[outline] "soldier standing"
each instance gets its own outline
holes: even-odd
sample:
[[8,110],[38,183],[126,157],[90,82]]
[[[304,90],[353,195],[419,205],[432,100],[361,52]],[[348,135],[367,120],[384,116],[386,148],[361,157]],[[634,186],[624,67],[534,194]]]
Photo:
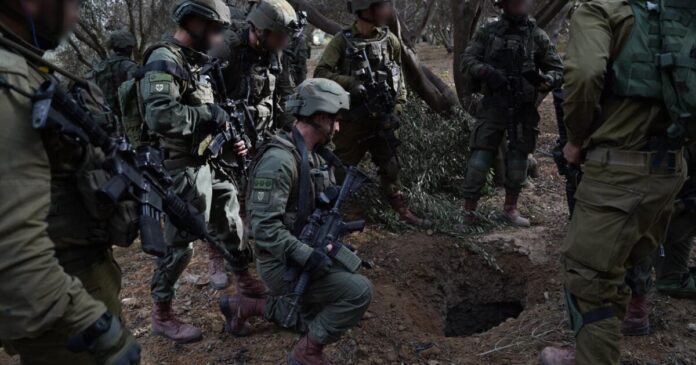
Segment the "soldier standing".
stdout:
[[539,116],[535,103],[539,92],[546,92],[562,84],[562,62],[548,36],[528,15],[532,4],[531,0],[494,0],[495,5],[504,9],[501,17],[479,29],[466,49],[462,63],[461,71],[479,85],[484,96],[476,113],[477,121],[472,131],[470,145],[472,154],[468,162],[465,184],[465,208],[467,212],[467,221],[475,222],[474,214],[497,150],[506,134],[508,141],[505,158],[506,165],[504,216],[512,225],[529,226],[529,220],[521,216],[518,210],[518,198],[527,175],[528,155],[534,152],[537,143]]
[[[264,299],[254,299],[238,295],[221,297],[220,308],[226,319],[226,328],[233,334],[240,336],[249,334],[247,319],[262,316],[267,320],[284,326],[291,311],[293,284],[285,279],[285,273],[292,267],[298,267],[311,275],[311,283],[302,297],[300,309],[291,320],[290,327],[304,334],[289,355],[289,363],[295,365],[329,364],[323,356],[323,346],[338,340],[343,333],[357,324],[367,309],[372,297],[372,288],[367,278],[346,267],[336,256],[332,245],[327,251],[315,249],[297,239],[309,216],[301,212],[312,212],[320,193],[334,184],[333,174],[324,157],[331,153],[325,147],[339,129],[339,113],[349,108],[349,95],[335,82],[322,79],[309,79],[299,86],[296,94],[289,99],[288,106],[298,120],[291,132],[281,132],[264,145],[252,164],[251,182],[247,199],[252,235],[255,239],[259,274],[275,296]],[[308,192],[304,199],[300,192]],[[336,252],[341,248],[336,244]]]
[[93,70],[87,76],[87,78],[94,81],[102,91],[108,104],[117,116],[122,116],[118,99],[118,88],[123,82],[132,78],[138,67],[137,63],[132,60],[133,50],[136,45],[136,39],[132,34],[125,30],[118,30],[109,34],[107,45],[110,51],[108,57],[95,66]]
[[[0,133],[0,152],[5,157],[0,164],[0,247],[0,337],[7,352],[19,355],[22,364],[139,364],[140,348],[127,330],[122,327],[120,302],[121,274],[110,250],[113,244],[129,245],[135,238],[135,232],[122,225],[112,225],[111,215],[103,216],[106,209],[98,211],[95,192],[86,188],[86,177],[100,176],[103,154],[101,150],[56,130],[32,128],[32,97],[44,82],[56,81],[53,72],[58,68],[41,59],[43,53],[58,46],[61,39],[78,21],[78,0],[53,1],[3,0],[0,5],[0,110],[3,115],[3,127]],[[62,72],[82,86],[72,89],[81,94],[75,101],[83,108],[87,102],[97,102],[93,96],[98,93],[76,77]],[[96,119],[115,122],[105,105],[90,104],[96,109],[87,111]]]
[[682,150],[685,137],[693,138],[693,120],[696,109],[696,94],[687,91],[696,87],[696,80],[688,70],[694,63],[694,39],[696,30],[689,22],[696,14],[696,8],[667,1],[630,1],[609,0],[584,2],[573,15],[565,72],[566,86],[565,119],[569,137],[563,153],[570,164],[583,164],[584,176],[575,195],[576,205],[562,252],[566,304],[576,336],[576,351],[547,347],[540,356],[543,364],[620,364],[621,319],[641,302],[631,301],[631,291],[624,281],[626,272],[649,257],[664,240],[676,197],[685,180],[685,167]]
[[[237,290],[249,295],[265,295],[265,287],[247,271],[251,256],[241,245],[243,232],[236,189],[231,181],[223,178],[211,159],[198,153],[200,144],[211,134],[229,127],[229,115],[214,102],[212,89],[208,79],[200,76],[201,66],[210,59],[203,53],[223,40],[224,29],[229,23],[229,9],[222,0],[180,0],[174,9],[172,18],[177,25],[174,35],[149,48],[144,55],[145,64],[140,71],[142,77],[139,82],[144,108],[145,128],[149,141],[161,147],[167,155],[164,165],[173,177],[175,191],[197,208],[222,242],[235,258],[232,269],[237,279]],[[201,330],[175,317],[172,305],[175,284],[191,258],[193,236],[177,230],[170,222],[165,225],[165,239],[170,245],[165,256],[158,259],[151,286],[153,301],[152,334],[162,335],[180,343],[192,342],[202,339]],[[228,285],[221,254],[213,246],[207,245],[209,257],[209,272],[213,286],[220,289]],[[243,141],[234,145],[234,152],[242,156],[247,152]]]
[[229,29],[225,34],[225,42],[210,52],[211,56],[227,62],[228,66],[223,71],[223,76],[229,97],[238,101],[244,101],[250,112],[260,138],[268,138],[277,128],[274,122],[277,113],[281,109],[276,95],[277,89],[277,77],[281,72],[281,54],[291,40],[301,29],[295,10],[286,0],[265,0],[254,6],[247,17],[248,25],[240,30]]
[[[338,33],[327,46],[315,71],[315,77],[334,80],[351,93],[352,108],[335,140],[336,154],[348,166],[358,165],[369,150],[373,161],[378,168],[383,193],[388,197],[391,206],[405,222],[416,226],[427,227],[433,224],[428,220],[416,216],[408,207],[405,195],[401,190],[401,184],[399,176],[400,165],[396,149],[400,143],[394,133],[399,124],[398,117],[406,100],[406,90],[401,67],[401,43],[397,36],[390,32],[386,24],[392,18],[393,8],[390,0],[348,0],[348,10],[358,18],[353,26]],[[365,77],[372,78],[380,85],[386,85],[379,90],[385,94],[378,97],[366,94],[367,87]]]

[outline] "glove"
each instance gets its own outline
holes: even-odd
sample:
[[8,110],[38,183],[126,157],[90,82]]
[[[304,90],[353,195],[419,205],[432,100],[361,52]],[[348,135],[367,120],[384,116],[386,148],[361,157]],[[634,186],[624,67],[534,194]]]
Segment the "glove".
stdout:
[[92,354],[97,364],[112,365],[136,365],[140,363],[140,355],[141,349],[139,345],[131,334],[121,326],[120,321],[107,311],[89,327],[82,332],[70,338],[68,344],[68,350],[75,352],[80,352],[87,351]]
[[491,90],[496,91],[508,85],[508,80],[500,71],[496,69],[492,69],[487,75],[485,79],[488,86]]
[[304,271],[308,272],[312,278],[318,278],[323,276],[328,273],[329,269],[332,265],[332,261],[330,257],[324,252],[318,249],[314,249],[312,253],[309,257],[304,266]]
[[210,112],[212,117],[210,123],[212,123],[213,127],[217,130],[223,129],[226,124],[230,122],[230,117],[228,113],[217,104],[212,104],[209,106]]

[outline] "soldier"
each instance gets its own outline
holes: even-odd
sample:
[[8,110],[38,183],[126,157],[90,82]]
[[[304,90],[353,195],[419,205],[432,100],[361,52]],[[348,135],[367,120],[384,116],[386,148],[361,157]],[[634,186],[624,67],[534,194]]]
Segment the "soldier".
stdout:
[[[298,120],[292,132],[282,132],[274,137],[262,148],[252,164],[248,214],[251,224],[251,234],[255,239],[259,273],[275,296],[264,299],[254,299],[238,295],[220,297],[220,308],[226,319],[226,329],[236,336],[249,334],[247,319],[261,315],[267,320],[283,325],[291,310],[293,284],[283,279],[289,267],[300,267],[312,275],[311,283],[302,298],[300,311],[292,321],[291,328],[304,334],[289,355],[289,363],[294,365],[327,364],[322,352],[324,345],[337,341],[342,334],[357,324],[365,312],[371,300],[372,291],[370,282],[363,276],[349,270],[338,262],[332,263],[332,251],[315,250],[297,238],[307,219],[301,212],[313,211],[314,197],[335,183],[330,168],[323,157],[330,153],[325,147],[339,129],[339,113],[349,108],[349,95],[334,81],[319,79],[309,79],[299,86],[296,94],[291,97],[288,105]],[[298,196],[304,190],[310,196],[304,201]],[[311,186],[301,187],[302,181]]]
[[646,1],[594,0],[582,4],[572,17],[565,73],[566,84],[564,109],[568,138],[563,154],[570,164],[583,164],[584,176],[575,195],[576,205],[562,252],[564,291],[567,307],[576,337],[576,351],[547,347],[541,354],[542,364],[620,364],[621,318],[643,303],[630,300],[631,291],[624,281],[626,271],[645,261],[664,240],[676,197],[686,178],[682,149],[684,137],[693,138],[693,134],[686,134],[696,110],[695,93],[684,91],[696,88],[696,79],[687,71],[694,61],[693,42],[696,30],[688,21],[696,15],[693,7],[666,1]]
[[[133,337],[122,325],[119,295],[121,284],[120,270],[113,258],[111,248],[114,243],[129,244],[135,239],[135,234],[127,234],[126,226],[113,226],[112,216],[97,216],[95,191],[88,188],[86,176],[95,177],[105,172],[99,168],[104,157],[101,150],[58,131],[32,128],[32,97],[44,82],[55,79],[54,70],[59,69],[41,58],[44,52],[56,48],[62,38],[78,21],[78,0],[2,0],[0,6],[0,108],[3,115],[3,127],[0,133],[0,151],[5,157],[0,164],[0,250],[0,334],[5,350],[12,354],[19,354],[21,364],[139,364],[140,348]],[[98,91],[87,86],[72,89],[81,95],[76,101],[83,108],[89,103],[96,109],[88,109],[95,119],[115,121],[106,106],[96,104]],[[64,75],[84,86],[84,81],[63,71]]]
[[478,84],[484,96],[476,113],[477,121],[472,131],[470,145],[472,153],[468,163],[465,185],[465,208],[467,212],[467,221],[475,222],[474,214],[497,150],[507,133],[508,143],[505,158],[506,167],[504,216],[511,224],[526,227],[530,225],[529,220],[521,216],[517,208],[518,198],[527,175],[528,155],[534,152],[538,136],[539,115],[535,103],[539,92],[546,92],[562,84],[562,62],[546,33],[528,16],[532,5],[532,0],[494,0],[495,5],[502,8],[503,13],[501,17],[479,29],[466,49],[461,66],[461,72]]
[[118,30],[110,33],[107,45],[110,50],[108,57],[95,66],[93,70],[87,76],[88,79],[92,80],[99,86],[103,93],[108,104],[117,116],[121,116],[120,106],[118,100],[118,88],[123,82],[132,78],[138,67],[137,63],[131,59],[136,42],[135,38],[132,34],[125,30]]
[[[399,123],[398,117],[406,100],[406,90],[401,67],[401,43],[397,36],[390,32],[386,24],[392,18],[393,10],[391,0],[348,0],[348,10],[358,18],[353,26],[338,33],[327,46],[315,71],[315,77],[331,79],[339,83],[343,88],[351,93],[352,108],[346,119],[341,132],[337,134],[335,141],[336,154],[347,165],[357,165],[369,150],[373,161],[378,168],[383,193],[388,197],[391,206],[405,222],[416,226],[427,227],[432,224],[429,220],[418,217],[408,208],[405,196],[401,190],[401,184],[399,176],[400,165],[396,150],[399,142],[394,133]],[[365,95],[366,85],[362,79],[368,72],[365,68],[365,61],[359,58],[367,56],[373,75],[381,85],[387,83],[386,98],[394,101],[385,107],[392,109],[381,113],[363,112],[367,109],[383,109],[385,105],[379,105],[381,98],[372,98]]]
[[245,101],[254,121],[258,133],[261,138],[268,138],[277,128],[274,122],[275,113],[281,109],[276,98],[276,80],[281,71],[281,53],[288,45],[291,39],[301,28],[294,8],[284,0],[265,0],[254,6],[247,18],[248,26],[238,31],[231,29],[225,33],[225,42],[211,51],[211,56],[227,62],[228,66],[222,72],[230,99]]
[[[197,153],[199,146],[212,132],[219,131],[229,126],[229,115],[214,102],[210,83],[200,75],[201,64],[210,60],[203,52],[222,42],[224,29],[229,23],[229,9],[222,0],[180,0],[174,9],[172,17],[177,26],[174,36],[150,47],[144,54],[145,63],[140,72],[143,77],[139,80],[145,115],[145,130],[149,136],[149,142],[159,145],[168,155],[165,166],[173,176],[175,190],[199,210],[219,238],[236,259],[232,268],[237,280],[237,289],[247,295],[262,296],[266,291],[262,283],[252,277],[247,268],[252,256],[241,247],[243,227],[239,213],[236,188],[214,161]],[[175,316],[172,306],[175,284],[191,258],[193,237],[177,229],[167,221],[164,238],[171,244],[165,256],[159,259],[152,279],[151,291],[154,302],[152,316],[152,333],[170,338],[179,343],[198,341],[202,338],[200,329],[181,321]],[[220,289],[228,285],[220,252],[208,244],[209,270],[213,286]],[[237,154],[243,155],[247,152],[243,141],[232,147]]]

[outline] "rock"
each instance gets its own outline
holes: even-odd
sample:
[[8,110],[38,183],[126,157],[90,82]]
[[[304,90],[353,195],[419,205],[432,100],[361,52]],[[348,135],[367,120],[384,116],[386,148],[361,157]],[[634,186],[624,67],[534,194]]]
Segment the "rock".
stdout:
[[688,331],[692,333],[696,333],[696,323],[689,323],[687,326]]
[[130,306],[135,304],[139,301],[135,298],[131,297],[127,298],[123,298],[121,301],[122,305],[126,306]]
[[402,325],[400,325],[396,328],[401,332],[402,332],[406,330],[406,326]]
[[368,311],[363,315],[363,320],[368,320],[374,318],[375,316],[372,312]]
[[394,352],[391,351],[387,353],[387,360],[390,362],[394,362],[398,361],[398,355]]
[[545,299],[546,300],[548,301],[550,297],[548,292],[544,292],[543,295]]

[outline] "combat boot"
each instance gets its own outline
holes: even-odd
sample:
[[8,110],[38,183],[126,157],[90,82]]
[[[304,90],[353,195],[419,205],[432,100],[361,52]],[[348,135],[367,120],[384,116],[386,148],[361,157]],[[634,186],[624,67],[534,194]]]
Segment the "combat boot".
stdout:
[[406,198],[403,193],[399,192],[389,197],[389,201],[392,208],[398,213],[401,220],[411,225],[423,228],[429,228],[432,226],[432,222],[430,220],[418,217],[409,209],[406,200]]
[[163,302],[154,301],[153,305],[153,309],[151,321],[151,328],[152,334],[166,337],[180,344],[196,342],[202,340],[202,334],[200,329],[192,325],[180,321],[174,314],[171,301]]
[[262,316],[267,299],[258,299],[246,297],[238,294],[234,295],[224,295],[219,300],[219,308],[225,318],[225,330],[231,334],[238,337],[248,336],[252,331],[247,319]]
[[208,264],[208,270],[209,280],[212,287],[217,290],[223,290],[229,286],[229,281],[227,273],[225,269],[224,258],[221,252],[217,248],[210,244],[207,244],[208,256],[209,259]]
[[236,280],[236,285],[237,293],[247,297],[254,298],[265,298],[268,294],[268,290],[264,283],[257,279],[252,276],[248,269],[243,271],[234,272]]
[[464,219],[465,224],[476,224],[479,220],[476,214],[476,212],[478,205],[478,201],[471,199],[466,199],[464,203],[465,214]]
[[633,296],[629,304],[627,312],[622,324],[622,333],[627,336],[644,336],[649,335],[650,331],[649,317],[650,309],[650,302],[647,295],[641,296]]
[[507,193],[505,199],[503,214],[504,218],[510,223],[515,226],[522,227],[530,227],[530,221],[526,218],[522,217],[517,207],[518,203],[519,194]]
[[323,354],[323,350],[324,346],[312,338],[308,334],[300,339],[288,356],[288,361],[289,365],[330,365],[330,362],[327,361]]
[[540,361],[541,365],[576,365],[576,353],[574,349],[561,348],[555,347],[547,347],[542,350],[540,357]]

